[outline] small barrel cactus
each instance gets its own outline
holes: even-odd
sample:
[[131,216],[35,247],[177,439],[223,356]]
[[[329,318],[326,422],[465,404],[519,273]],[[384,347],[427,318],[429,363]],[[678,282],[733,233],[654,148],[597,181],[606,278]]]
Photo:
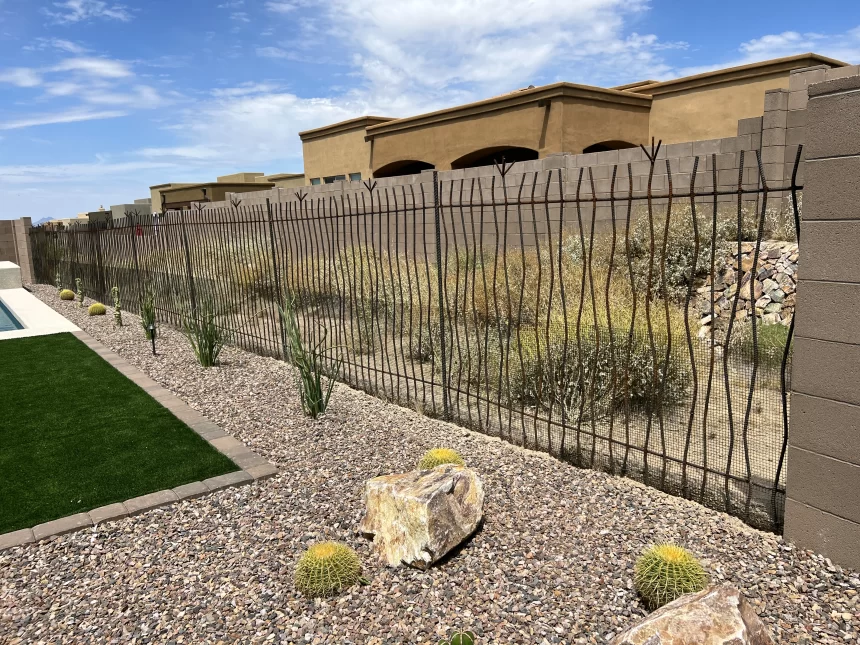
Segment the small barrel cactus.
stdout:
[[96,316],[105,315],[106,311],[106,307],[102,304],[97,302],[90,305],[88,309],[88,314],[91,316]]
[[60,299],[66,301],[71,301],[75,299],[75,294],[72,290],[66,289],[62,289],[59,294]]
[[418,463],[418,470],[427,470],[443,464],[453,464],[463,466],[465,462],[462,458],[455,450],[448,448],[435,448],[426,452],[421,458]]
[[657,544],[646,549],[635,564],[634,575],[635,586],[648,607],[653,610],[685,594],[701,591],[706,587],[708,579],[704,570],[696,558],[685,549],[674,544]]
[[453,633],[450,638],[440,641],[439,645],[474,645],[475,641],[475,634],[470,631],[465,631],[461,629],[457,629]]
[[357,554],[346,545],[335,542],[324,542],[312,545],[300,558],[295,574],[295,585],[298,591],[309,597],[326,597],[334,595],[361,581],[361,565]]

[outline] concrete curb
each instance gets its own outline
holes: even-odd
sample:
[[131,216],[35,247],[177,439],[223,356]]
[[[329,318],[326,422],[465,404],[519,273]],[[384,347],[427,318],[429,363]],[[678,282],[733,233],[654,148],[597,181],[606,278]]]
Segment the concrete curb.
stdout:
[[0,534],[0,551],[17,546],[21,546],[97,525],[103,522],[117,520],[188,499],[192,499],[219,490],[239,486],[269,478],[277,474],[277,468],[199,413],[120,356],[83,331],[73,331],[75,336],[133,382],[138,385],[217,450],[232,460],[241,470],[199,481],[191,482],[174,488],[155,492],[40,524],[33,527]]

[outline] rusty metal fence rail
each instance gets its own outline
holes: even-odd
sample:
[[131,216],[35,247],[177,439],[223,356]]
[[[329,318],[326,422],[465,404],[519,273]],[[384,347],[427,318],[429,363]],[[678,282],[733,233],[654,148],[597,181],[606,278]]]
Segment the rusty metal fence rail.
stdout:
[[[587,467],[620,474],[735,515],[760,528],[781,532],[785,492],[792,316],[781,325],[766,325],[759,290],[763,255],[799,236],[799,188],[793,175],[790,185],[767,186],[759,157],[741,154],[739,171],[728,181],[713,157],[703,157],[684,173],[659,157],[659,145],[647,151],[651,167],[647,183],[638,184],[629,166],[615,166],[611,176],[597,176],[591,167],[522,173],[502,160],[492,176],[451,180],[428,174],[424,181],[384,181],[347,185],[337,199],[299,192],[287,202],[253,206],[201,207],[112,224],[56,230],[35,228],[31,237],[37,281],[69,287],[80,277],[86,294],[109,303],[111,287],[118,286],[127,309],[134,310],[145,293],[152,292],[161,322],[177,326],[206,303],[237,346],[282,359],[285,354],[279,304],[292,297],[305,335],[325,334],[344,362],[338,378],[370,393]],[[734,289],[722,289],[728,275],[734,275]]]

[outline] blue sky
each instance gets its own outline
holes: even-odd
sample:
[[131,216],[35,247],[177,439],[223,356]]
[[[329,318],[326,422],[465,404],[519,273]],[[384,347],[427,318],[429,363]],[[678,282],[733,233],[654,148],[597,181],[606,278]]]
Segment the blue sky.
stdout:
[[249,0],[115,2],[96,0],[0,0],[0,218],[62,216],[148,196],[148,186],[169,181],[208,181],[218,175],[246,170],[269,173],[302,171],[299,131],[364,114],[403,116],[484,98],[520,87],[562,80],[607,86],[648,78],[663,79],[719,67],[810,51],[860,63],[860,6],[856,0],[829,0],[816,5],[788,0],[755,0],[700,3],[633,0]]

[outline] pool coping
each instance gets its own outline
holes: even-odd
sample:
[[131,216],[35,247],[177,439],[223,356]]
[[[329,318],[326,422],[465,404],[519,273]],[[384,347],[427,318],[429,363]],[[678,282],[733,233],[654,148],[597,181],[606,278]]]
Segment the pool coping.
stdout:
[[21,546],[95,526],[103,522],[120,519],[227,488],[240,486],[272,477],[278,473],[279,469],[189,406],[174,394],[84,331],[78,330],[71,333],[177,417],[214,448],[234,462],[241,470],[128,499],[123,502],[118,502],[0,535],[0,551],[14,547]]
[[66,318],[36,297],[25,288],[13,288],[9,289],[0,289],[0,300],[10,311],[13,316],[24,328],[0,332],[0,341],[14,339],[46,335],[65,332],[76,332],[81,330]]

